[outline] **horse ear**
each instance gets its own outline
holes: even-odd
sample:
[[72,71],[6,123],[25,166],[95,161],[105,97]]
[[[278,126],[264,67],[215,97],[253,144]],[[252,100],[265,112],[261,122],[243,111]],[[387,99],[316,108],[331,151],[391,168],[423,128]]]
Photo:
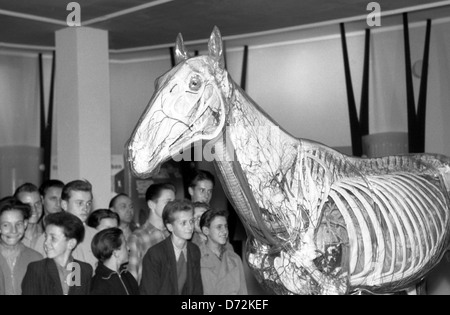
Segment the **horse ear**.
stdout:
[[209,49],[209,54],[218,64],[221,69],[225,69],[225,64],[222,39],[220,31],[217,26],[215,26],[210,37],[208,45]]
[[179,33],[176,40],[175,55],[175,60],[176,64],[178,64],[183,61],[188,59],[189,57],[187,52],[185,48],[183,38],[181,33]]

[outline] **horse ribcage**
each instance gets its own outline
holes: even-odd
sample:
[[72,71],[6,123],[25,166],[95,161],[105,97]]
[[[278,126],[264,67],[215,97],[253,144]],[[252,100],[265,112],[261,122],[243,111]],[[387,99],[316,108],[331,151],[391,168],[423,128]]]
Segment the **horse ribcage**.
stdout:
[[355,177],[336,182],[332,185],[329,197],[339,210],[345,222],[349,239],[350,253],[349,267],[350,277],[350,285],[355,286],[377,286],[382,284],[407,281],[408,277],[422,273],[427,265],[436,260],[441,248],[446,240],[448,223],[447,199],[438,187],[438,181],[411,173],[399,173],[387,175],[359,178]]

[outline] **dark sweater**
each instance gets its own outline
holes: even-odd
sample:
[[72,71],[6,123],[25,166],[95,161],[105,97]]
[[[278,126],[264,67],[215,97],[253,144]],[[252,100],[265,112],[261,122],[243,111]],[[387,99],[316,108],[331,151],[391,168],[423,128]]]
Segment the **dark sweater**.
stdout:
[[[22,283],[22,295],[63,295],[63,290],[59,276],[58,270],[56,264],[53,259],[47,258],[36,262],[30,263]],[[78,270],[80,271],[79,278],[74,281],[80,280],[78,285],[71,286],[68,295],[88,295],[90,292],[90,285],[93,271],[91,265],[74,259],[73,263],[78,264],[79,268],[73,270],[75,274]]]
[[[155,245],[148,250],[143,259],[142,266],[142,277],[140,285],[140,291],[142,295],[178,295],[178,285],[176,261],[175,253],[170,236],[163,241]],[[181,295],[203,295],[203,287],[201,277],[200,259],[201,257],[199,248],[191,242],[187,242],[187,278]]]
[[126,267],[121,268],[118,273],[106,267],[103,263],[99,262],[95,272],[95,276],[92,278],[91,287],[91,295],[139,295],[139,287],[137,282],[133,275],[126,270]]

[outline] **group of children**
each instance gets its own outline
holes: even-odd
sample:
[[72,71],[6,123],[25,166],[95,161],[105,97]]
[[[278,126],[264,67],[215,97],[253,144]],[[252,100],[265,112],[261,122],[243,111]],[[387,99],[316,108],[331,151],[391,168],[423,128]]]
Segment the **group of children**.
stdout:
[[[120,194],[112,199],[108,209],[101,209],[91,212],[93,198],[91,185],[86,181],[74,181],[65,185],[58,181],[48,183],[38,191],[28,184],[28,188],[20,187],[14,196],[0,200],[0,294],[65,295],[92,294],[117,295],[158,294],[170,295],[233,294],[248,294],[241,259],[234,251],[228,240],[227,212],[211,209],[209,205],[215,180],[210,173],[200,170],[189,186],[190,200],[175,200],[175,187],[170,184],[154,184],[147,189],[146,198],[150,213],[146,223],[137,229],[133,221],[133,207],[131,199],[126,194]],[[27,239],[26,234],[31,225],[32,229]],[[43,224],[38,220],[43,216]]]

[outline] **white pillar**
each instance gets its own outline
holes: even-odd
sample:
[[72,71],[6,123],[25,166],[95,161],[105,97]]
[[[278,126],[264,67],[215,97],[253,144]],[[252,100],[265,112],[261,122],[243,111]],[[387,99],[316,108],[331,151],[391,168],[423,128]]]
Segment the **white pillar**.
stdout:
[[111,128],[108,37],[108,32],[101,30],[84,27],[70,27],[56,32],[56,70],[55,93],[55,117],[57,137],[57,144],[58,178],[66,183],[78,179],[86,179],[93,185],[94,201],[94,208],[107,208],[111,195]]

